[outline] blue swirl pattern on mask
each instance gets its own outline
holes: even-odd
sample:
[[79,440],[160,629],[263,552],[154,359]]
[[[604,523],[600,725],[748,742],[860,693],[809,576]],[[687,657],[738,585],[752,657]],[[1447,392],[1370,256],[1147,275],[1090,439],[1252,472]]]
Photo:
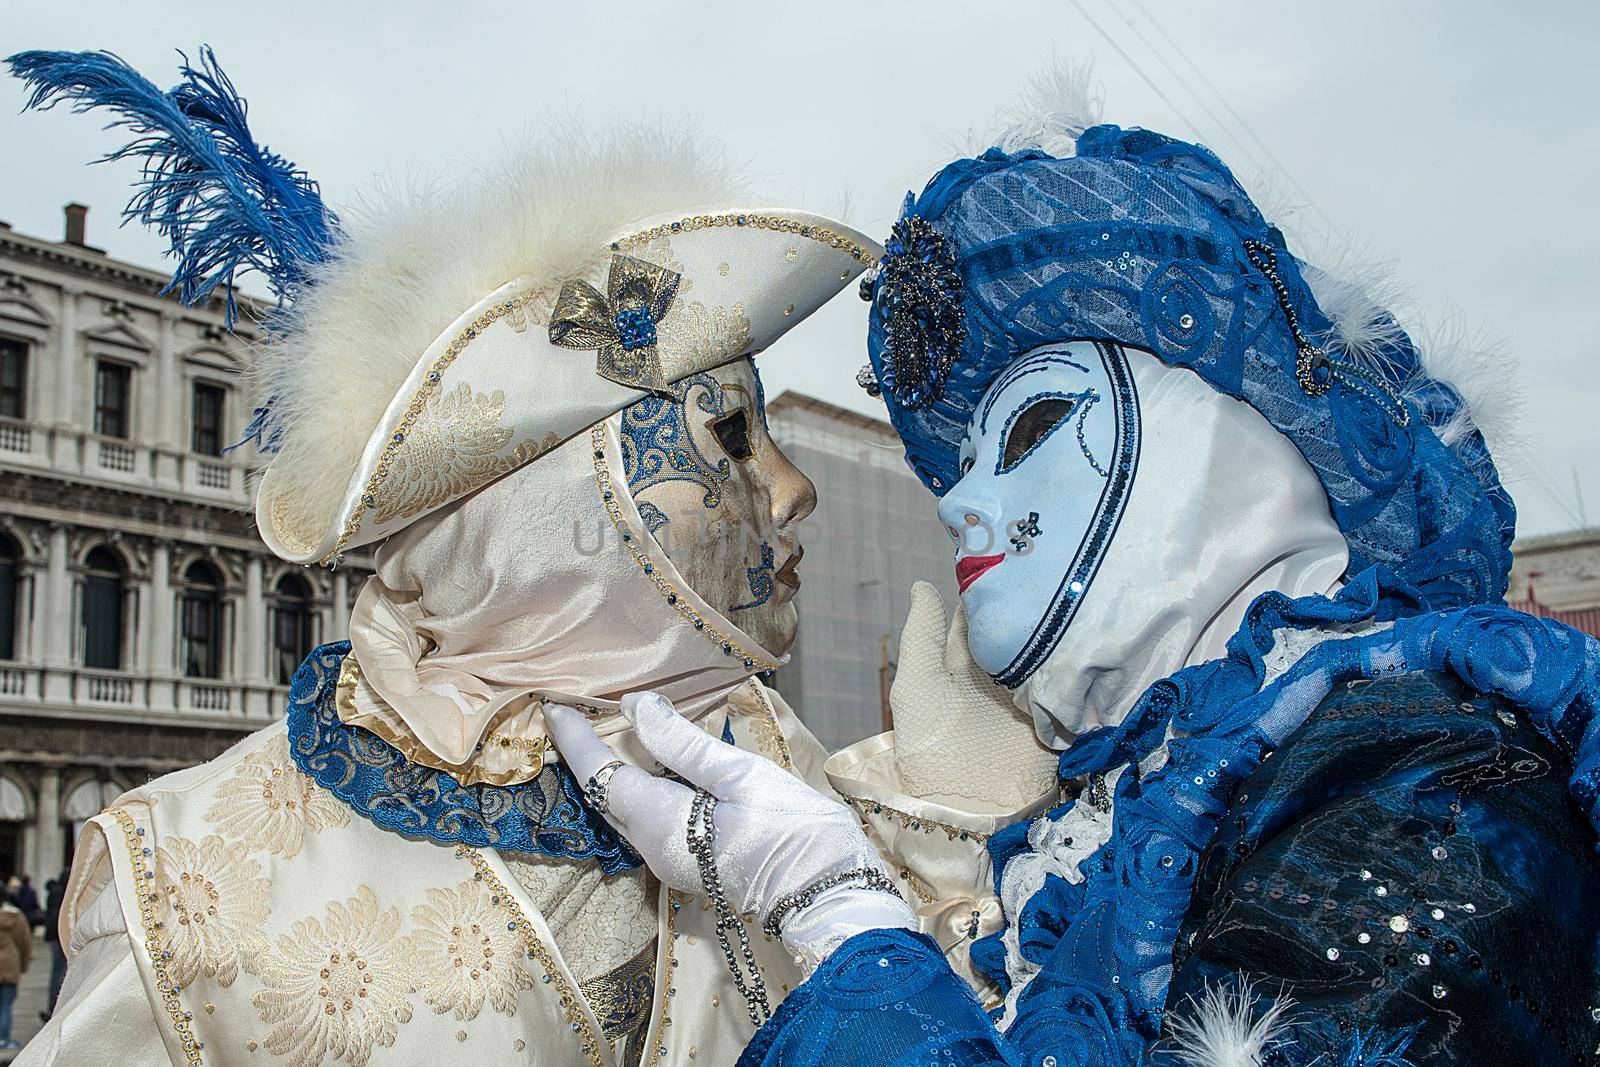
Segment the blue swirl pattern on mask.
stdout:
[[637,507],[640,515],[650,533],[655,534],[669,524],[669,517],[660,508],[653,504],[645,501],[637,501]]
[[362,816],[385,830],[446,843],[597,862],[607,875],[642,864],[634,850],[582,802],[582,788],[563,764],[549,761],[533,780],[516,786],[461,785],[448,773],[413,762],[373,733],[341,722],[335,702],[341,665],[351,646],[346,640],[320,646],[302,663],[291,680],[287,721],[289,748],[296,766]]
[[[1408,617],[1370,634],[1318,644],[1268,685],[1265,659],[1280,629],[1322,629],[1374,619],[1383,598],[1371,570],[1332,598],[1264,594],[1253,603],[1225,658],[1183,670],[1149,690],[1123,724],[1086,735],[1062,756],[1063,778],[1114,769],[1152,753],[1173,728],[1164,765],[1143,775],[1124,773],[1117,781],[1110,840],[1080,864],[1081,884],[1050,878],[1015,920],[1025,956],[1042,968],[1017,998],[1015,1021],[1003,1038],[1012,1062],[1038,1064],[1046,1054],[1065,1064],[1141,1065],[1161,1035],[1178,934],[1190,908],[1200,864],[1244,782],[1340,685],[1434,671],[1518,710],[1514,716],[1542,737],[1565,766],[1566,791],[1593,829],[1600,822],[1600,642],[1558,623],[1487,605]],[[1018,823],[990,840],[998,889],[1007,863],[1027,848],[1028,823]],[[1004,987],[1009,985],[998,934],[975,945],[972,959]],[[948,990],[950,1018],[967,1018],[970,1009]],[[1059,820],[1076,800],[1043,817]],[[782,1035],[765,1039],[775,1048]]]
[[[1104,339],[1149,351],[1168,364],[1189,368],[1220,392],[1248,402],[1295,445],[1318,475],[1349,548],[1351,576],[1375,565],[1385,569],[1382,618],[1420,607],[1436,611],[1499,599],[1505,589],[1515,513],[1479,434],[1467,431],[1444,444],[1433,430],[1460,412],[1463,401],[1447,383],[1429,378],[1411,341],[1395,326],[1376,352],[1359,358],[1343,350],[1278,230],[1264,219],[1224,164],[1209,150],[1152,132],[1104,124],[1084,131],[1071,158],[1055,158],[1034,149],[1009,154],[998,149],[946,165],[906,207],[953,243],[963,284],[964,346],[935,401],[911,406],[887,391],[883,398],[912,469],[941,496],[960,479],[959,449],[977,405],[1019,352],[1070,339]],[[1246,240],[1270,249],[1285,298],[1301,329],[1331,360],[1326,392],[1308,391],[1297,377],[1298,344],[1274,285],[1244,251]],[[888,313],[878,302],[869,317],[869,356],[882,377]]]
[[712,460],[705,455],[695,441],[689,421],[694,410],[714,418],[728,411],[728,394],[713,375],[702,373],[679,380],[663,393],[650,393],[622,410],[620,422],[620,441],[628,487],[635,499],[650,487],[674,480],[691,482],[704,490],[702,503],[708,510],[720,506],[723,486],[732,474],[728,457]]

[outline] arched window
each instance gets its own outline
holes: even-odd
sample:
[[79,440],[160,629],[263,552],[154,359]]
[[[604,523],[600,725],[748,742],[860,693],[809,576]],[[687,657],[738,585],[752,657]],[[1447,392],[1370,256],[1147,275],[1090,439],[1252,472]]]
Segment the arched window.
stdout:
[[23,872],[23,831],[31,819],[27,792],[14,780],[8,776],[0,775],[0,881]]
[[81,622],[84,666],[95,669],[118,670],[123,666],[124,604],[125,573],[121,557],[110,548],[99,546],[90,551],[84,561],[85,576],[82,585]]
[[287,685],[301,662],[309,652],[314,642],[313,625],[314,613],[310,586],[302,576],[291,572],[281,576],[274,587],[272,631],[272,656],[275,681],[281,685]]
[[206,562],[198,561],[191,564],[184,573],[181,618],[181,665],[184,676],[198,678],[217,678],[221,676],[223,635],[222,614],[222,580],[216,569]]
[[101,812],[114,806],[117,799],[126,791],[123,786],[112,780],[87,779],[72,787],[63,798],[60,817],[64,832],[65,842],[64,867],[70,867],[74,845],[81,835],[86,823]]
[[19,599],[21,550],[11,537],[0,535],[0,659],[11,660],[16,658],[19,611]]

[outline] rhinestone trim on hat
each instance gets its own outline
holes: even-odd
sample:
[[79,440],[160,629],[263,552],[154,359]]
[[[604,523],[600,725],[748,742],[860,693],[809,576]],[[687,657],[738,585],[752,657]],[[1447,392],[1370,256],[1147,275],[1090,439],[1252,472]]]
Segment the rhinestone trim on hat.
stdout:
[[[444,372],[469,343],[500,318],[522,310],[542,295],[542,290],[528,290],[485,311],[459,333],[431,367],[413,397],[399,426],[391,435],[333,549],[317,562],[325,566],[337,560],[353,539],[366,512],[377,504],[377,492],[386,478],[396,454],[420,416],[427,400],[439,387]],[[609,247],[613,252],[635,248],[661,237],[699,229],[724,226],[751,227],[793,233],[843,251],[870,268],[877,266],[877,257],[857,243],[822,226],[800,223],[794,220],[762,214],[731,214],[714,216],[692,216],[613,241]]]
[[822,226],[801,223],[780,217],[754,213],[737,213],[712,216],[698,215],[663,224],[611,243],[611,251],[625,251],[661,238],[698,229],[729,226],[768,229],[791,233],[826,244],[835,249],[847,252],[871,269],[878,265],[878,259],[872,252],[848,238]]
[[1301,327],[1287,288],[1277,270],[1276,253],[1262,242],[1246,239],[1242,243],[1247,258],[1267,280],[1284,315],[1296,345],[1296,377],[1303,391],[1312,396],[1322,396],[1331,385],[1330,361],[1327,355],[1308,338]]
[[166,966],[171,953],[162,947],[159,931],[163,923],[156,917],[156,901],[158,896],[153,887],[155,872],[147,861],[152,852],[144,842],[145,832],[125,809],[118,808],[107,811],[116,821],[123,832],[134,880],[134,889],[145,939],[144,944],[163,1006],[180,1041],[187,1066],[198,1067],[202,1064],[201,1051],[205,1044],[196,1040],[192,1027],[192,1014],[184,1010],[180,996],[181,987],[175,984]]
[[605,457],[605,424],[602,420],[591,429],[595,478],[605,510],[615,531],[619,534],[636,565],[657,589],[662,598],[684,619],[690,623],[712,643],[720,647],[724,655],[743,662],[745,667],[754,671],[768,672],[776,669],[780,664],[753,655],[734,642],[687,604],[680,592],[663,578],[652,559],[640,547],[642,534],[631,532],[622,515]]
[[516,900],[479,851],[459,845],[455,851],[456,856],[470,862],[474,869],[474,879],[484,882],[490,891],[490,901],[511,916],[506,928],[519,935],[524,944],[527,956],[537,962],[543,970],[543,983],[553,985],[572,1032],[582,1039],[581,1049],[590,1067],[603,1067],[604,1060],[600,1051],[601,1041],[591,1026],[579,998]]

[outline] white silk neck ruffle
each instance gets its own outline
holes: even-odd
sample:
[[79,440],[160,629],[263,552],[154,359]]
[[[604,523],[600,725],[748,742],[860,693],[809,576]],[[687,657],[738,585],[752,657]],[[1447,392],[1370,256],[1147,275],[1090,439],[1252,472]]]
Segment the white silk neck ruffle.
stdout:
[[1294,446],[1249,405],[1216,391],[1191,371],[1163,364],[1148,352],[1127,351],[1138,391],[1143,442],[1126,510],[1109,549],[1072,622],[1051,657],[1013,694],[1018,706],[1032,713],[1040,740],[1062,750],[1080,733],[1119,720],[1150,685],[1184,666],[1220,657],[1251,602],[1261,593],[1275,589],[1296,597],[1336,589],[1348,564],[1348,550],[1316,474]]
[[[603,459],[623,525],[648,549],[653,575],[646,575],[609,519],[597,479],[594,437],[587,431],[449,508],[426,517],[387,540],[378,550],[376,574],[361,591],[351,618],[351,643],[360,674],[351,700],[341,702],[341,719],[373,731],[419,762],[455,772],[481,770],[481,779],[502,783],[529,778],[543,760],[528,758],[528,750],[479,744],[490,734],[540,745],[545,735],[540,697],[585,706],[599,734],[619,740],[628,727],[614,709],[622,694],[643,690],[659,692],[692,719],[706,714],[761,668],[744,666],[744,659],[781,662],[698,597],[651,539],[628,493],[613,415],[602,427]],[[669,604],[652,577],[663,579],[680,604]],[[680,605],[707,622],[699,630],[679,612]],[[725,654],[724,639],[745,654]]]

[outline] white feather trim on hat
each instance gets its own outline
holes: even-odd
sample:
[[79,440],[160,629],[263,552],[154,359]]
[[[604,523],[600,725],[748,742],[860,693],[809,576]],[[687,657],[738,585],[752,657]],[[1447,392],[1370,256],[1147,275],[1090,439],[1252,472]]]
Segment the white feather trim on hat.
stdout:
[[[1458,313],[1437,322],[1419,321],[1403,326],[1400,320],[1412,305],[1411,294],[1392,261],[1373,258],[1350,238],[1312,242],[1322,246],[1303,274],[1319,306],[1333,323],[1333,340],[1365,369],[1395,383],[1402,395],[1414,395],[1428,378],[1449,384],[1462,399],[1462,406],[1446,420],[1429,426],[1442,443],[1453,450],[1474,431],[1481,434],[1503,479],[1517,467],[1524,443],[1519,429],[1523,395],[1505,347],[1469,330]],[[1383,357],[1384,347],[1403,334],[1409,336],[1421,359],[1421,373],[1404,373]],[[1296,240],[1290,247],[1304,247]],[[1489,472],[1473,471],[1481,477]]]
[[1073,155],[1076,140],[1084,130],[1101,122],[1104,105],[1103,93],[1093,75],[1093,64],[1089,61],[1073,63],[1057,57],[1048,68],[1032,79],[1017,102],[999,114],[1004,127],[990,142],[1008,152],[1038,149],[1058,158]]
[[[685,131],[640,124],[595,130],[574,121],[529,140],[495,164],[461,180],[378,186],[343,213],[343,237],[330,261],[315,270],[310,283],[275,325],[255,366],[264,395],[272,395],[283,430],[269,470],[307,487],[344,486],[387,407],[429,346],[463,311],[518,275],[577,276],[605,259],[612,236],[641,219],[723,203],[745,194],[745,182],[730,170],[719,153]],[[323,511],[337,504],[338,492],[284,493],[288,506]],[[293,523],[314,529],[328,524],[329,513],[292,516]]]

